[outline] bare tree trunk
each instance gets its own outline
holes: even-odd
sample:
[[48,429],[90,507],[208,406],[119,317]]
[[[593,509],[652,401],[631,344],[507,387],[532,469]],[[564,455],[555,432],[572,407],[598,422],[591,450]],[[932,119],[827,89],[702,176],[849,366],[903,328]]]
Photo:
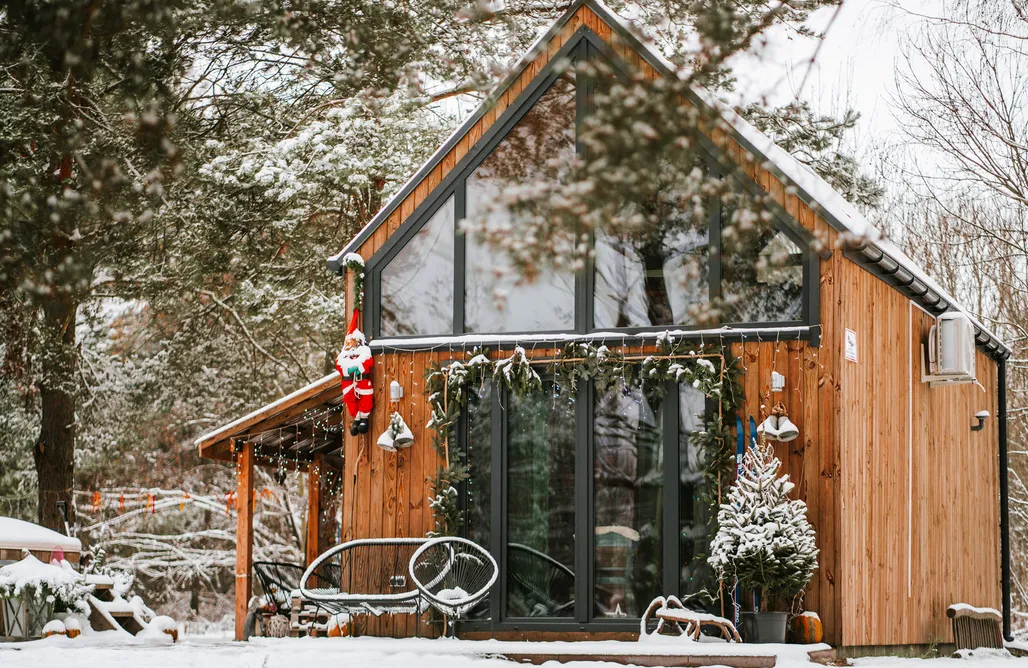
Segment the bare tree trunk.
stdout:
[[40,384],[41,420],[40,434],[33,450],[38,482],[38,520],[41,525],[64,532],[64,519],[59,512],[57,502],[66,502],[69,523],[74,522],[72,501],[75,437],[75,398],[73,391],[77,360],[75,349],[75,325],[77,306],[70,295],[59,293],[43,305],[44,327],[50,348],[41,358],[42,380]]

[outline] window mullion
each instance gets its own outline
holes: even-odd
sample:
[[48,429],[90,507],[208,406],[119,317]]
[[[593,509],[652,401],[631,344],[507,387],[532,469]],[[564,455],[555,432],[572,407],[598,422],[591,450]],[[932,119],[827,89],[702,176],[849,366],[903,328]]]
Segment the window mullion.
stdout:
[[575,618],[580,623],[586,623],[593,617],[594,547],[594,506],[592,422],[593,382],[584,382],[579,385],[576,395],[576,445],[575,508],[576,512],[575,561]]
[[499,576],[490,596],[490,622],[494,629],[502,620],[507,597],[507,559],[506,486],[507,475],[506,418],[503,406],[506,394],[500,384],[494,382],[491,393],[491,477],[490,481],[492,526],[490,533],[490,551],[498,563]]
[[454,192],[454,277],[453,302],[453,334],[464,334],[466,259],[465,243],[466,235],[460,230],[460,224],[466,216],[466,180],[462,178],[457,183]]
[[680,555],[681,532],[680,527],[680,450],[679,437],[680,407],[679,386],[677,382],[669,381],[666,386],[663,401],[663,445],[664,449],[663,490],[664,511],[662,531],[663,583],[663,593],[681,596]]
[[[593,77],[577,64],[588,63],[592,55],[592,49],[587,40],[583,40],[576,51],[575,123],[576,155],[582,159],[585,150],[581,137],[582,124],[588,113],[588,107],[592,98]],[[585,333],[592,328],[591,306],[592,284],[592,267],[591,260],[587,258],[582,270],[576,273],[575,284],[576,293],[575,328],[578,333]],[[576,247],[583,231],[582,226],[577,223],[575,231],[575,243]]]
[[[721,238],[722,224],[721,215],[722,201],[719,195],[711,195],[708,201],[709,215],[709,243],[708,247],[709,263],[708,267],[709,289],[709,296],[711,303],[722,296],[722,267]],[[726,178],[723,174],[720,178]]]

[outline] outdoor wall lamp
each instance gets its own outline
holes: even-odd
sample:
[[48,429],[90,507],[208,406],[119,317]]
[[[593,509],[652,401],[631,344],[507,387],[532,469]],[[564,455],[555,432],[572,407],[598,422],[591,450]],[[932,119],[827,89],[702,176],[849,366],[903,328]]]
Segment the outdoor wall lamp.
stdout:
[[397,402],[402,398],[404,393],[403,388],[396,380],[390,382],[389,390],[390,392],[390,402]]
[[986,419],[991,415],[987,410],[982,410],[975,414],[975,418],[978,420],[977,425],[973,425],[971,428],[971,431],[981,431],[984,427]]

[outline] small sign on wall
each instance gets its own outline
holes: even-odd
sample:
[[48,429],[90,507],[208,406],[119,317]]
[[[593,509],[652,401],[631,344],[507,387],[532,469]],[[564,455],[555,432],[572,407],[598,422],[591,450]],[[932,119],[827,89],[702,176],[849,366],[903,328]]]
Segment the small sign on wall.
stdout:
[[845,359],[851,362],[857,362],[857,335],[855,331],[850,329],[845,329]]

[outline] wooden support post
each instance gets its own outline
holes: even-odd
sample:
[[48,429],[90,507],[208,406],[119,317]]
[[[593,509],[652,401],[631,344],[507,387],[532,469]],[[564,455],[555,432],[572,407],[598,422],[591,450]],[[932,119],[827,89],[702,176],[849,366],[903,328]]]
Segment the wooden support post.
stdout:
[[236,454],[237,478],[236,503],[237,513],[235,588],[235,637],[237,641],[244,640],[244,626],[252,591],[252,567],[254,492],[254,445],[233,440],[232,447]]
[[306,562],[309,566],[321,553],[319,535],[322,487],[321,480],[325,464],[323,455],[316,453],[308,469],[306,552]]

